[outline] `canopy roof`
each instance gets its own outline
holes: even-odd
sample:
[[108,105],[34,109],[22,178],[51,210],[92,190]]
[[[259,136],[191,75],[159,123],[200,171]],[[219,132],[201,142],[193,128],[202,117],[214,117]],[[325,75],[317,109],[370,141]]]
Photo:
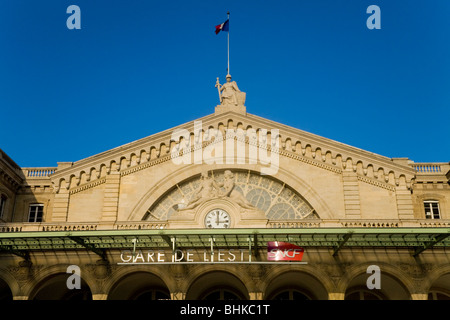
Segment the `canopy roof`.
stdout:
[[146,248],[150,249],[197,248],[210,248],[212,238],[214,248],[266,248],[269,241],[285,241],[304,247],[325,247],[332,248],[335,256],[341,248],[365,248],[369,247],[400,248],[409,248],[414,256],[431,247],[442,248],[450,247],[450,228],[309,228],[299,229],[219,229],[131,230],[69,231],[0,233],[0,247],[1,251],[12,253],[28,259],[30,252],[42,251],[89,250],[105,258],[105,250],[132,249],[134,245],[133,239],[137,239],[136,249]]

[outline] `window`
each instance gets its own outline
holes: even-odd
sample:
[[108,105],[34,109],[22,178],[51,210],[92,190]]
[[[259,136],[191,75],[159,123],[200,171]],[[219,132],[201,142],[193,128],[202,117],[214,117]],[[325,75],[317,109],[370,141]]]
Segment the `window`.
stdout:
[[43,204],[31,204],[29,208],[29,217],[28,222],[42,222],[43,214]]
[[424,201],[424,203],[425,215],[426,219],[440,219],[439,202],[437,201]]
[[6,196],[2,195],[0,195],[0,218],[3,218],[4,210],[5,212],[6,200],[7,200]]
[[203,300],[240,300],[239,296],[235,294],[235,293],[225,289],[220,289],[207,294],[204,298],[203,296]]
[[159,290],[149,290],[138,294],[137,296],[132,299],[135,300],[142,301],[159,300],[170,300],[170,294],[169,294],[166,292]]
[[289,289],[284,291],[283,291],[276,294],[272,299],[275,300],[311,300],[313,299],[304,293],[298,290],[293,289]]
[[428,300],[450,300],[450,294],[449,292],[445,292],[438,290],[433,290],[429,292],[428,296]]
[[345,296],[345,300],[386,300],[383,296],[378,293],[367,290],[362,289],[360,290],[356,290],[352,291]]

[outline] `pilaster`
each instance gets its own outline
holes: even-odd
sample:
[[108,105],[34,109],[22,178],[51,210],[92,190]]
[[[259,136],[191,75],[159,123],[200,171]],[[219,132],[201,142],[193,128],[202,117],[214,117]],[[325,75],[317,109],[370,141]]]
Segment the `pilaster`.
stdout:
[[63,222],[67,221],[68,211],[69,208],[70,194],[68,190],[64,188],[61,188],[59,192],[55,194],[54,201],[52,219],[51,217],[51,222]]
[[345,293],[337,292],[338,293],[334,292],[330,292],[329,294],[328,292],[328,300],[344,300],[345,298]]
[[261,292],[249,292],[249,296],[250,300],[263,300],[263,293]]
[[414,219],[413,203],[411,193],[406,187],[402,186],[396,189],[397,208],[399,220],[400,219]]
[[121,180],[120,172],[116,171],[112,171],[109,175],[106,176],[104,198],[101,221],[117,221],[118,206],[119,200],[120,178]]
[[171,292],[170,294],[171,300],[185,300],[186,294],[185,292]]
[[360,201],[360,197],[359,184],[356,172],[352,170],[345,170],[342,172],[343,180],[344,202],[345,208],[346,218],[355,219],[361,219]]
[[92,294],[92,300],[107,300],[108,295],[106,294]]

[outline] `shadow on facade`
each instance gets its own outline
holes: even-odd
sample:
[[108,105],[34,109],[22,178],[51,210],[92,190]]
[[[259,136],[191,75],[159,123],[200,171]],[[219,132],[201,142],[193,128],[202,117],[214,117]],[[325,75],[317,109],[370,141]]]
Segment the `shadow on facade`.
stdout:
[[186,294],[186,300],[249,300],[249,295],[246,286],[237,277],[230,273],[222,271],[211,271],[195,279],[189,288]]
[[[276,276],[268,283],[262,298],[266,300],[328,300],[328,292],[319,279],[307,273],[295,271],[289,271]],[[211,271],[200,276],[193,280],[186,293],[186,300],[249,300],[249,293],[246,285],[233,274],[225,271]],[[119,279],[111,289],[108,295],[108,300],[166,300],[171,298],[171,293],[162,279],[152,273],[140,271],[125,275]],[[366,284],[367,274],[361,273],[354,277],[348,284],[345,294],[345,300],[411,300],[411,294],[401,280],[388,273],[381,273],[381,290],[369,290]],[[81,290],[69,290],[66,283],[67,279],[67,273],[55,273],[36,284],[29,296],[28,300],[92,300],[92,294],[91,290],[85,281],[81,278]],[[424,293],[428,300],[450,300],[450,273],[445,273],[436,278],[430,285],[429,290]],[[6,280],[0,279],[0,301],[13,300],[13,293]]]
[[152,273],[146,272],[133,272],[135,273],[128,274],[121,278],[112,288],[108,296],[108,300],[163,300],[170,299],[170,292],[162,279]]
[[4,280],[0,279],[0,301],[8,301],[13,299],[12,291],[11,290],[8,285]]
[[289,271],[277,276],[271,280],[266,289],[265,300],[328,300],[328,294],[326,289],[320,281],[315,277],[305,272],[293,271]]
[[71,290],[67,288],[66,282],[69,276],[65,273],[59,273],[48,277],[36,285],[34,289],[29,296],[29,300],[92,300],[92,295],[91,291],[89,287],[83,279],[81,279],[81,289],[75,289]]
[[429,290],[428,295],[428,300],[450,300],[450,273],[448,273],[441,276],[433,282]]

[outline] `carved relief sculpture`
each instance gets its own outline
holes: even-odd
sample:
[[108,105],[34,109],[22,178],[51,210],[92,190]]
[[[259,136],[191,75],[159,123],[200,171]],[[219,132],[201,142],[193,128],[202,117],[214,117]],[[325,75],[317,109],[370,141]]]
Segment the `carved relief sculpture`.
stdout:
[[256,209],[241,193],[235,190],[234,174],[229,170],[224,171],[224,183],[220,185],[226,190],[222,192],[220,196],[223,197],[228,197],[238,204],[240,206],[247,209]]

